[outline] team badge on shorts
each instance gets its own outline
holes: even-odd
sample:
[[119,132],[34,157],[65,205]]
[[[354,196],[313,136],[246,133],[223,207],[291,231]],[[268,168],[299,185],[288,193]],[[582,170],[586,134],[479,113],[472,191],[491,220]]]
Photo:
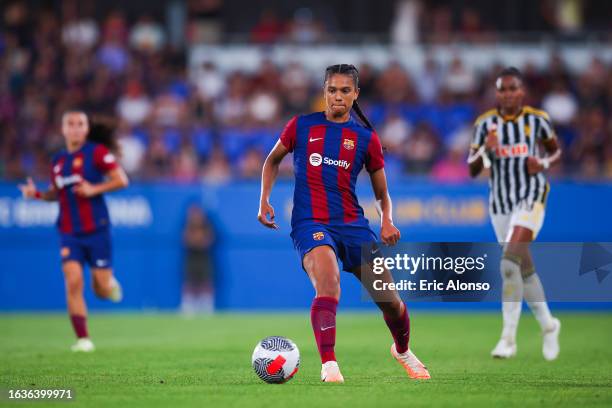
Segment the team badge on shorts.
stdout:
[[343,142],[343,147],[348,150],[353,150],[355,147],[355,143],[353,140],[349,139],[344,139]]
[[82,158],[78,157],[74,159],[72,164],[73,168],[77,168],[82,166],[83,162]]
[[313,239],[317,241],[319,241],[323,239],[324,237],[324,233],[322,232],[315,232],[317,233],[313,233]]
[[68,247],[62,247],[60,253],[61,257],[64,258],[68,257],[70,254],[70,248]]

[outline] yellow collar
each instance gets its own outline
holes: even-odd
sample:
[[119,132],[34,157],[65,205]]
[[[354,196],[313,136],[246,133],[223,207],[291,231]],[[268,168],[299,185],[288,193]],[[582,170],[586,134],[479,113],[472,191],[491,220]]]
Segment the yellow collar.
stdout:
[[498,114],[502,117],[503,121],[514,121],[520,117],[524,112],[524,107],[521,107],[520,111],[515,115],[503,115],[501,112],[500,108],[498,106],[497,110]]

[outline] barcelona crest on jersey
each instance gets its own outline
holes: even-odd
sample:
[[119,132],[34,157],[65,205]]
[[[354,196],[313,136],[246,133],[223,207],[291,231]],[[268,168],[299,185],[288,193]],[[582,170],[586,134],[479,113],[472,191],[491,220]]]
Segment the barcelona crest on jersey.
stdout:
[[322,232],[315,232],[317,233],[313,233],[313,239],[317,241],[319,241],[323,239],[324,237],[324,233]]

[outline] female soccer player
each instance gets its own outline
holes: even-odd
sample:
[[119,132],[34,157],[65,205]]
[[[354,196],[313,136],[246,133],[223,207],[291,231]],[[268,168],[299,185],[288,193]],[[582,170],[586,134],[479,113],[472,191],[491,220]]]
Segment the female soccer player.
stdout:
[[[269,201],[270,195],[281,161],[289,152],[293,152],[295,183],[291,236],[316,293],[311,309],[311,321],[322,363],[321,378],[324,382],[344,382],[335,357],[336,311],[340,295],[340,278],[338,258],[342,261],[343,269],[354,274],[367,289],[373,290],[369,281],[372,276],[371,262],[362,266],[361,247],[366,243],[374,248],[377,238],[371,229],[355,194],[355,181],[364,165],[369,173],[375,196],[381,208],[381,239],[384,244],[395,245],[400,238],[400,231],[393,225],[391,200],[388,193],[382,150],[379,138],[357,103],[359,93],[357,69],[352,65],[342,64],[328,67],[325,72],[324,93],[326,111],[297,116],[290,120],[264,163],[258,220],[266,227],[278,229],[274,219],[274,210]],[[426,368],[408,348],[410,324],[407,308],[396,291],[377,294],[378,304],[394,339],[390,352],[403,366],[411,378],[430,379]],[[359,124],[350,116],[352,108],[364,124]],[[388,272],[383,277],[387,282],[392,279]]]
[[31,178],[27,179],[27,184],[18,186],[24,197],[48,201],[59,201],[58,227],[60,232],[62,267],[65,279],[68,310],[77,341],[72,347],[73,351],[91,352],[96,348],[89,338],[87,327],[87,312],[83,292],[84,288],[83,267],[85,263],[90,265],[93,277],[93,289],[97,296],[118,303],[122,297],[121,287],[113,275],[111,255],[110,221],[103,194],[123,188],[128,185],[128,178],[117,162],[112,152],[118,150],[110,127],[100,124],[91,124],[86,114],[78,110],[66,111],[62,118],[62,133],[65,139],[66,149],[55,156],[52,162],[51,175],[51,187],[46,191],[38,191]]
[[[522,300],[526,300],[541,327],[543,335],[543,354],[545,359],[554,360],[559,354],[558,338],[561,326],[559,320],[551,316],[540,280],[535,271],[528,245],[536,238],[543,224],[546,200],[549,187],[543,172],[559,161],[561,154],[548,113],[522,104],[525,94],[522,76],[518,69],[511,67],[501,72],[496,81],[496,95],[498,107],[483,114],[476,120],[474,137],[468,162],[473,178],[490,165],[490,211],[492,223],[499,243],[506,243],[501,264],[504,297],[502,302],[503,326],[501,338],[491,354],[497,358],[511,358],[517,353],[516,333],[521,312]],[[538,142],[542,142],[548,155],[542,158],[538,151]]]

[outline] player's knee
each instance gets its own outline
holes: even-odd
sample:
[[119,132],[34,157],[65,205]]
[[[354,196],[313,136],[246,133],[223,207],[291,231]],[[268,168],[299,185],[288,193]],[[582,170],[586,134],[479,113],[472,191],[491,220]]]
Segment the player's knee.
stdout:
[[105,296],[105,292],[103,288],[97,283],[94,280],[93,287],[93,291],[95,295],[99,298],[104,298]]
[[79,295],[82,294],[83,290],[83,281],[81,277],[73,277],[66,279],[66,280],[65,284],[67,293],[71,296],[75,295]]
[[533,265],[526,267],[522,267],[521,270],[522,279],[525,280],[534,275],[535,271],[535,269]]
[[340,294],[340,280],[338,274],[330,274],[330,276],[327,276],[323,279],[317,280],[315,287],[317,297],[325,296],[326,297],[332,297],[339,300]]
[[96,296],[100,298],[107,298],[111,291],[110,281],[101,279],[99,278],[94,278],[93,283],[93,290]]
[[500,263],[500,272],[503,279],[514,279],[521,276],[521,259],[520,257],[505,253]]

